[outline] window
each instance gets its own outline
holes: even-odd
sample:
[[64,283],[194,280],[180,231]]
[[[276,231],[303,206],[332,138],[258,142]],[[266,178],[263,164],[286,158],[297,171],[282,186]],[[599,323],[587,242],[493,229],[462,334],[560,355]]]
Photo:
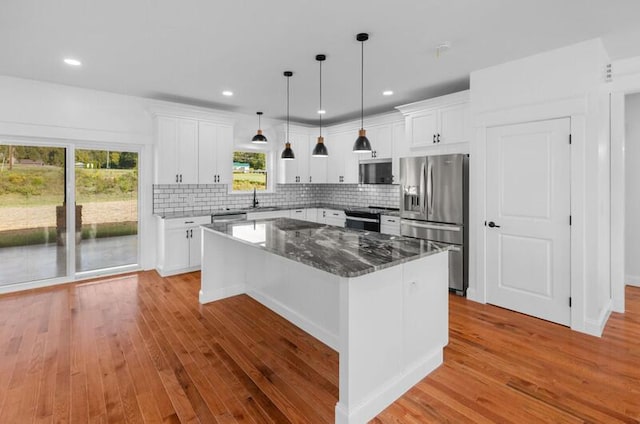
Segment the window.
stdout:
[[233,172],[232,191],[252,191],[255,189],[259,191],[266,191],[268,187],[268,174],[267,170],[268,160],[266,152],[257,152],[235,151],[233,155]]

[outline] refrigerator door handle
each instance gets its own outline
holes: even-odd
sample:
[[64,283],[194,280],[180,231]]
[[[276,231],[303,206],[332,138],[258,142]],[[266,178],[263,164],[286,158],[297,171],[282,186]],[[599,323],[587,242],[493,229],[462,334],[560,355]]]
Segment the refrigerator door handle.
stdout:
[[433,210],[434,192],[434,187],[433,168],[433,164],[430,164],[429,169],[429,183],[430,187],[429,194],[429,208],[432,212]]
[[421,168],[420,177],[419,196],[420,210],[421,214],[426,215],[426,210],[425,187],[425,163],[422,163]]

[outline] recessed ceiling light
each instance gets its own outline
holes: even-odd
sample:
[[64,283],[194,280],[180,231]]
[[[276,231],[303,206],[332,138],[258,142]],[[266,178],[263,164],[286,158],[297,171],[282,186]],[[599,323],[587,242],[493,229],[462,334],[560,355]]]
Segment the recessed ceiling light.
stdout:
[[228,90],[226,90],[222,92],[222,96],[223,95],[228,97],[233,96],[233,92]]
[[394,94],[395,93],[391,90],[386,90],[381,93],[385,96],[390,96]]
[[326,114],[326,110],[322,109],[320,110],[318,110],[317,113],[322,115],[325,114]]
[[65,58],[63,62],[70,66],[74,66],[77,67],[82,65],[82,62],[76,59],[70,58]]

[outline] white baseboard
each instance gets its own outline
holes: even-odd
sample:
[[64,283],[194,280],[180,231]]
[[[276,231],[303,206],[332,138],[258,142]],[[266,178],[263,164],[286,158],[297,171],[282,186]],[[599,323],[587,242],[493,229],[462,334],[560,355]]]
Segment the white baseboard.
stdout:
[[584,326],[585,333],[591,335],[598,337],[601,337],[605,326],[611,314],[612,310],[612,303],[609,299],[602,309],[598,318],[594,319],[585,319]]
[[466,294],[466,298],[470,300],[475,302],[484,304],[486,303],[485,299],[481,298],[480,299],[478,295],[479,293],[473,288],[468,288]]
[[628,285],[638,287],[640,287],[640,276],[625,275],[625,284]]
[[339,338],[337,334],[333,334],[326,329],[309,320],[290,308],[275,300],[271,297],[265,295],[261,292],[251,289],[247,291],[248,295],[271,310],[275,312],[325,344],[337,351],[339,350]]
[[443,347],[439,347],[437,350],[430,353],[414,366],[390,381],[377,392],[364,402],[348,411],[340,402],[336,405],[335,412],[335,424],[350,424],[365,423],[372,419],[430,373],[442,364],[443,360]]
[[204,292],[200,289],[199,296],[199,302],[202,304],[207,303],[237,295],[244,294],[246,291],[246,286],[243,284],[227,287],[221,289]]
[[156,270],[160,276],[165,277],[186,273],[197,271],[198,271],[202,268],[200,266],[196,266],[194,267],[182,268],[178,269],[174,269],[166,270],[161,267],[156,267]]

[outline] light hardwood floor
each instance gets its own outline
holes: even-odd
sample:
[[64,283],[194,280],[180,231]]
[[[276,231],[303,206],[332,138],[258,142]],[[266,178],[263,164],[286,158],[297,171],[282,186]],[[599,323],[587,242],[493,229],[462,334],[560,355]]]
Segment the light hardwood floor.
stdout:
[[[0,296],[0,423],[54,422],[283,423],[331,423],[338,394],[338,354],[245,295],[202,306],[198,304],[199,272],[162,279],[154,271],[129,275],[9,295]],[[388,423],[472,422],[555,423],[637,423],[640,419],[640,288],[626,288],[628,313],[612,316],[601,339],[575,333],[566,328],[495,307],[477,304],[450,295],[450,340],[443,365],[372,421],[377,424]]]

